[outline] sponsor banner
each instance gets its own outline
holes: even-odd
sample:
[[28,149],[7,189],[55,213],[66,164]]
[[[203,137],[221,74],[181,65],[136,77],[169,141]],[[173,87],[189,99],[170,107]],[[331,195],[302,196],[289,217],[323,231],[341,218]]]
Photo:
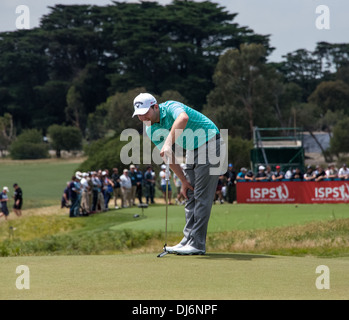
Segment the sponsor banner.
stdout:
[[236,186],[237,188],[237,202],[240,203],[310,203],[349,203],[349,181],[322,181],[318,182],[308,181],[283,181],[279,182],[238,182]]

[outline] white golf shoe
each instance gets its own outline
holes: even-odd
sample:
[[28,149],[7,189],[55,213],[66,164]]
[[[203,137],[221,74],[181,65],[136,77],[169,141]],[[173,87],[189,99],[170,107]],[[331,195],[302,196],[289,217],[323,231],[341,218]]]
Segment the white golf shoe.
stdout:
[[188,244],[184,246],[183,246],[175,251],[179,255],[204,255],[206,251],[198,249]]
[[165,251],[167,251],[169,253],[177,253],[177,250],[183,247],[184,246],[180,243],[174,246],[166,246]]

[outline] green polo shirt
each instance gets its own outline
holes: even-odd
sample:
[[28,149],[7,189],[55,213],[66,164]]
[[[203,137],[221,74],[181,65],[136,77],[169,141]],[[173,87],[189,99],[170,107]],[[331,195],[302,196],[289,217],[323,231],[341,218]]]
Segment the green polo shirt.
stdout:
[[219,133],[219,131],[217,127],[211,120],[201,113],[177,101],[168,101],[163,103],[159,104],[160,116],[160,122],[146,127],[146,133],[155,145],[161,150],[162,146],[170,131],[175,120],[176,120],[180,113],[185,112],[189,118],[187,125],[183,132],[177,139],[175,143],[179,145],[186,150],[192,150],[198,148]]

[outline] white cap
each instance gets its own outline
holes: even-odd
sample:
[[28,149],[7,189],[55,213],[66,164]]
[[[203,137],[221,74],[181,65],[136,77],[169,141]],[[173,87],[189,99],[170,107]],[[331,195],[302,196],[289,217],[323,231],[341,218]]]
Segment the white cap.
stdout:
[[162,164],[161,167],[161,169],[164,169],[162,170],[166,169],[166,165],[164,164]]
[[142,115],[146,114],[151,106],[157,104],[155,97],[148,93],[141,93],[135,98],[133,103],[134,107],[134,111],[135,110],[132,117],[133,117],[136,115]]
[[259,166],[259,170],[265,170],[265,167],[263,166]]
[[79,171],[78,170],[75,174],[75,176],[77,179],[81,179],[82,177],[82,173]]
[[5,191],[9,192],[9,190],[7,186],[5,186],[4,185],[3,190],[7,190]]

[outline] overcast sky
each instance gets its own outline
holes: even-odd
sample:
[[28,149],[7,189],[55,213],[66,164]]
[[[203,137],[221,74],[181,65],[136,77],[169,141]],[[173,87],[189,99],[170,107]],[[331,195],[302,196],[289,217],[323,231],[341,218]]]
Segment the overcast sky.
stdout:
[[[271,46],[275,47],[274,53],[269,57],[269,61],[277,62],[282,60],[282,56],[298,49],[314,50],[317,42],[322,41],[333,43],[349,43],[349,0],[230,0],[212,1],[218,3],[230,12],[239,14],[235,20],[240,26],[248,26],[256,33],[265,35],[269,33]],[[27,6],[29,10],[30,24],[30,28],[38,27],[42,16],[50,12],[48,7],[57,4],[86,4],[105,5],[113,3],[109,0],[0,0],[0,32],[16,30],[16,20],[22,14],[16,12],[17,7],[21,5]],[[161,4],[167,4],[173,2],[166,0],[158,0],[157,2]],[[326,6],[326,13],[320,5]],[[123,1],[122,2],[135,2],[137,1]],[[318,14],[316,11],[318,7]]]

